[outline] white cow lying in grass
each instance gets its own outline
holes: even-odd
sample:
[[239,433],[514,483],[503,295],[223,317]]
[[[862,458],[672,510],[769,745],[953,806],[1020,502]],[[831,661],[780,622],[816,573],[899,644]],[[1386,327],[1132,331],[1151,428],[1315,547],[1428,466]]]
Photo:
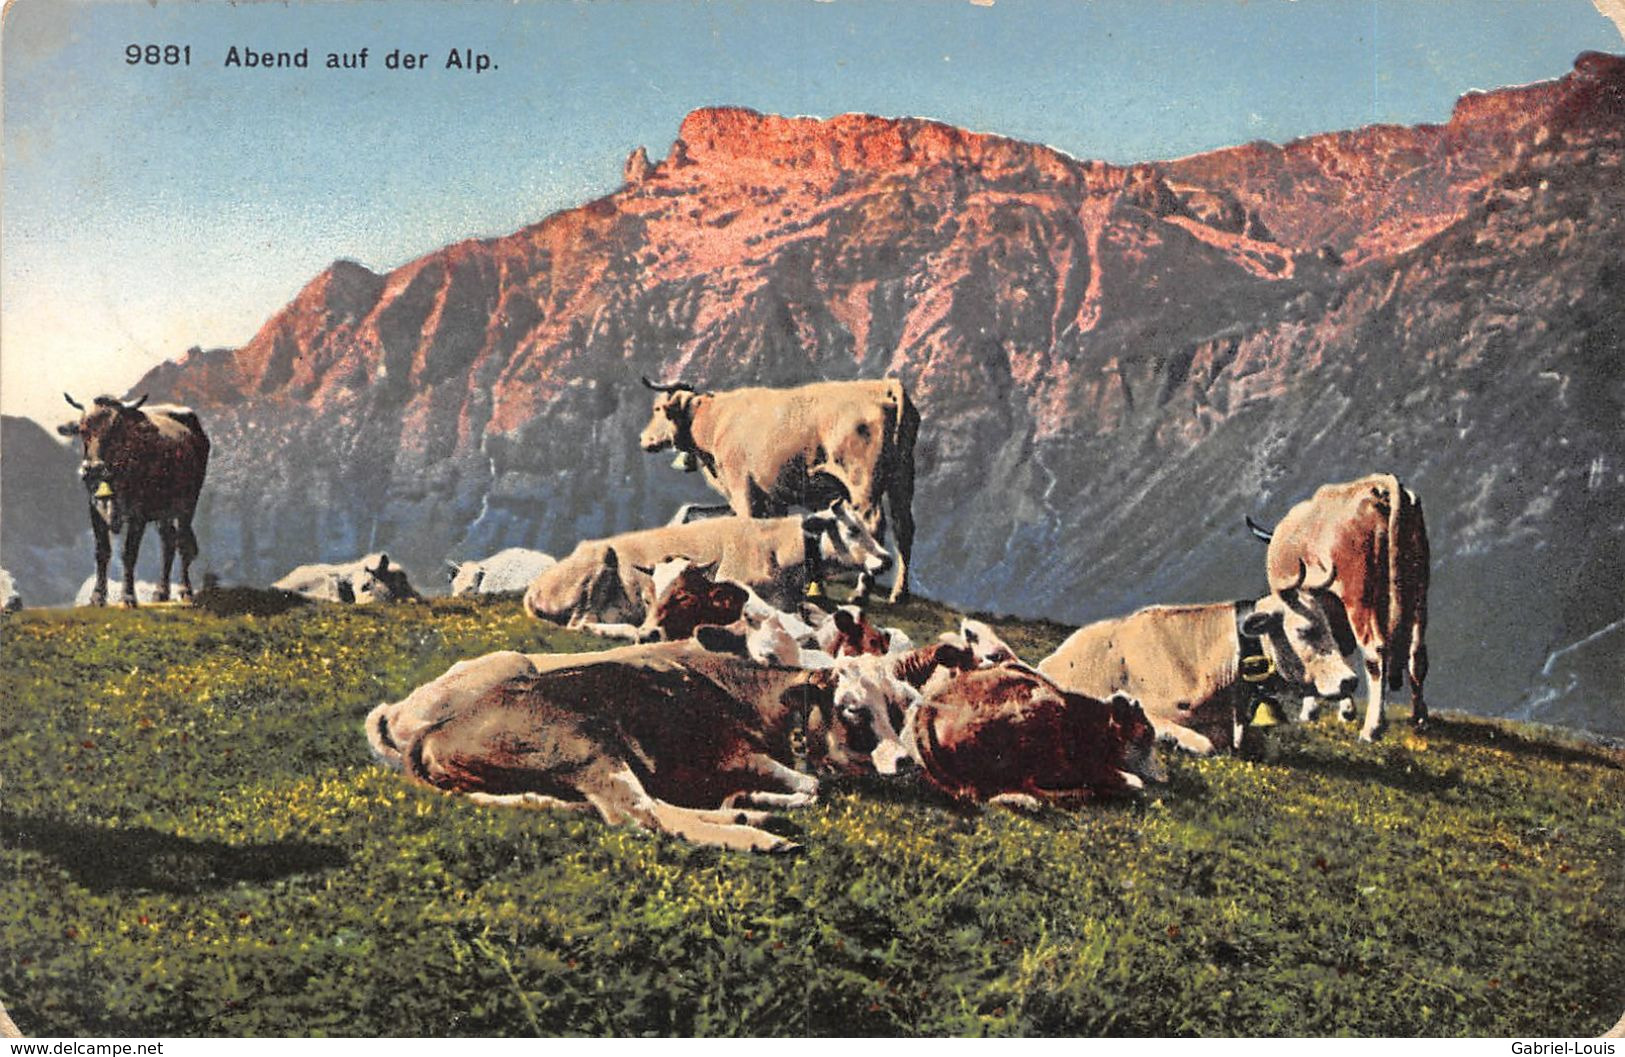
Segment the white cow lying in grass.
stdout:
[[447,563],[450,592],[453,597],[514,594],[523,593],[534,578],[558,563],[554,557],[539,551],[512,546],[482,559]]

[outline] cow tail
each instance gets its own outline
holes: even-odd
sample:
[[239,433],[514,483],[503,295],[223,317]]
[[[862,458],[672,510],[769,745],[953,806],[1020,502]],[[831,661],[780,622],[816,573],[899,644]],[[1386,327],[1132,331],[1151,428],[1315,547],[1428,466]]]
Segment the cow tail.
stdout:
[[899,380],[891,379],[891,385],[897,408],[891,427],[889,439],[894,458],[891,464],[897,467],[899,458],[912,468],[913,452],[920,423],[920,414],[908,394],[906,387]]
[[1383,646],[1384,666],[1388,687],[1397,690],[1402,680],[1409,635],[1405,622],[1404,573],[1404,542],[1403,528],[1407,519],[1407,493],[1395,475],[1385,475],[1385,487],[1389,488],[1390,498],[1387,531],[1387,552],[1388,604]]

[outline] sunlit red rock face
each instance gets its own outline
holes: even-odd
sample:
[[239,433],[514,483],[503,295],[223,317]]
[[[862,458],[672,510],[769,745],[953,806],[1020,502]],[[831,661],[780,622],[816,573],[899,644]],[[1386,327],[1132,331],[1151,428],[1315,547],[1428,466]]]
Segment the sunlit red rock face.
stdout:
[[[1528,696],[1548,656],[1620,617],[1621,453],[1625,61],[1588,53],[1559,81],[1464,97],[1445,126],[1368,128],[1124,168],[1071,159],[1050,149],[919,120],[849,115],[817,121],[719,107],[692,112],[662,160],[634,151],[621,190],[502,238],[458,243],[381,276],[348,261],[333,264],[241,349],[199,352],[157,369],[133,388],[197,406],[216,441],[204,516],[205,558],[230,581],[268,582],[294,564],[384,549],[426,573],[444,558],[519,544],[563,552],[579,537],[657,523],[705,489],[635,445],[650,403],[639,374],[715,387],[897,374],[921,405],[918,583],[923,592],[964,605],[1077,621],[1151,602],[1231,597],[1262,590],[1262,552],[1241,528],[1244,512],[1271,521],[1320,482],[1391,468],[1422,493],[1435,545],[1434,649],[1441,707],[1508,708]],[[1580,646],[1551,666],[1590,662]]]

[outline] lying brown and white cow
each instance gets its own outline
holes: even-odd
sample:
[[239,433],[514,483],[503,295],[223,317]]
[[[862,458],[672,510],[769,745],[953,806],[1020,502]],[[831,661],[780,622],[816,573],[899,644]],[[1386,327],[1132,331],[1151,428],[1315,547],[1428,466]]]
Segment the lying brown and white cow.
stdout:
[[[1414,727],[1424,727],[1428,715],[1422,692],[1429,664],[1425,643],[1430,554],[1422,506],[1415,493],[1402,487],[1393,475],[1377,473],[1351,482],[1321,486],[1312,497],[1293,506],[1272,532],[1247,519],[1255,535],[1269,542],[1266,565],[1272,587],[1290,583],[1301,561],[1336,568],[1338,576],[1328,587],[1342,602],[1365,662],[1367,706],[1361,737],[1371,741],[1383,730],[1383,689],[1400,690],[1408,667],[1411,687],[1411,717]],[[1302,719],[1312,719],[1318,700],[1312,695],[1304,698]],[[1346,720],[1354,717],[1353,701],[1347,701],[1343,713]]]
[[525,595],[524,608],[534,616],[569,626],[625,636],[625,625],[643,626],[654,596],[649,569],[670,558],[683,557],[697,564],[715,563],[715,576],[749,588],[774,608],[789,611],[800,605],[809,581],[809,564],[882,572],[891,559],[845,503],[839,501],[818,513],[770,519],[722,518],[642,530],[579,544],[571,553],[533,580]]
[[[625,633],[636,641],[671,641],[694,636],[697,629],[707,626],[728,627],[739,634],[755,634],[758,648],[781,658],[780,663],[803,667],[822,667],[841,657],[904,654],[914,649],[911,641],[899,627],[879,628],[869,622],[858,605],[841,605],[828,614],[808,602],[795,614],[775,609],[743,585],[713,577],[717,562],[697,565],[685,558],[670,558],[649,571],[655,597],[644,625],[637,629],[625,628]],[[597,628],[607,635],[617,628],[600,624]]]
[[[1044,802],[1076,802],[1142,788],[1145,780],[1166,781],[1166,772],[1155,754],[1155,731],[1138,703],[1119,693],[1104,701],[1058,688],[1051,680],[1016,660],[962,671],[957,664],[940,667],[924,684],[919,704],[909,713],[902,740],[931,783],[956,797],[1032,809]],[[963,650],[945,642],[934,649]]]
[[401,702],[377,706],[366,719],[366,735],[380,758],[402,768],[413,780],[489,804],[596,811],[611,825],[627,822],[703,844],[768,852],[791,851],[796,845],[759,827],[768,815],[739,805],[783,809],[814,803],[820,787],[814,772],[893,773],[905,754],[888,717],[894,709],[861,679],[832,668],[814,671],[764,665],[749,656],[711,651],[691,641],[634,645],[596,653],[565,655],[498,653],[457,665]]
[[1332,698],[1352,693],[1359,680],[1349,662],[1356,647],[1336,596],[1321,586],[1305,587],[1306,570],[1301,567],[1294,583],[1257,601],[1177,606],[1152,606],[1120,618],[1104,620],[1076,630],[1037,668],[1062,688],[1103,699],[1120,692],[1139,700],[1158,734],[1199,755],[1237,747],[1260,699],[1308,692]]
[[[698,470],[738,518],[786,516],[795,507],[816,508],[836,496],[845,496],[876,539],[885,537],[886,515],[891,516],[896,544],[896,577],[890,600],[904,598],[913,542],[914,449],[920,418],[903,385],[895,379],[820,382],[789,389],[755,387],[716,392],[697,392],[687,383],[656,385],[645,378],[643,384],[659,393],[639,442],[648,453],[675,447],[683,469]],[[864,570],[859,579],[858,597],[866,596],[879,570]]]

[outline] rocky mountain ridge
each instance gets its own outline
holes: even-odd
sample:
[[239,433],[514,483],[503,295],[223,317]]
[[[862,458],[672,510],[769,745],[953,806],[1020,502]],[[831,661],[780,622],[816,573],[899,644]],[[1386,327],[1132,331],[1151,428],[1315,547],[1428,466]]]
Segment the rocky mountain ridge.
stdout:
[[1124,167],[1076,160],[1048,148],[917,119],[773,117],[726,106],[693,111],[663,159],[632,151],[622,189],[501,238],[462,241],[382,275],[343,260],[326,269],[240,349],[196,351],[154,370],[130,389],[198,408],[216,445],[201,520],[205,563],[228,581],[266,583],[295,564],[387,548],[426,579],[442,559],[522,545],[563,552],[578,538],[657,523],[705,489],[635,445],[650,405],[639,374],[717,387],[894,374],[908,382],[925,418],[918,453],[919,589],[956,605],[1081,622],[1151,602],[1240,596],[1262,590],[1262,552],[1241,527],[1244,512],[1271,521],[1321,482],[1391,469],[1423,495],[1435,551],[1434,652],[1438,703],[1622,732],[1617,623],[1625,518],[1620,357],[1625,60],[1587,53],[1560,80],[1464,97],[1444,126],[1376,127]]

